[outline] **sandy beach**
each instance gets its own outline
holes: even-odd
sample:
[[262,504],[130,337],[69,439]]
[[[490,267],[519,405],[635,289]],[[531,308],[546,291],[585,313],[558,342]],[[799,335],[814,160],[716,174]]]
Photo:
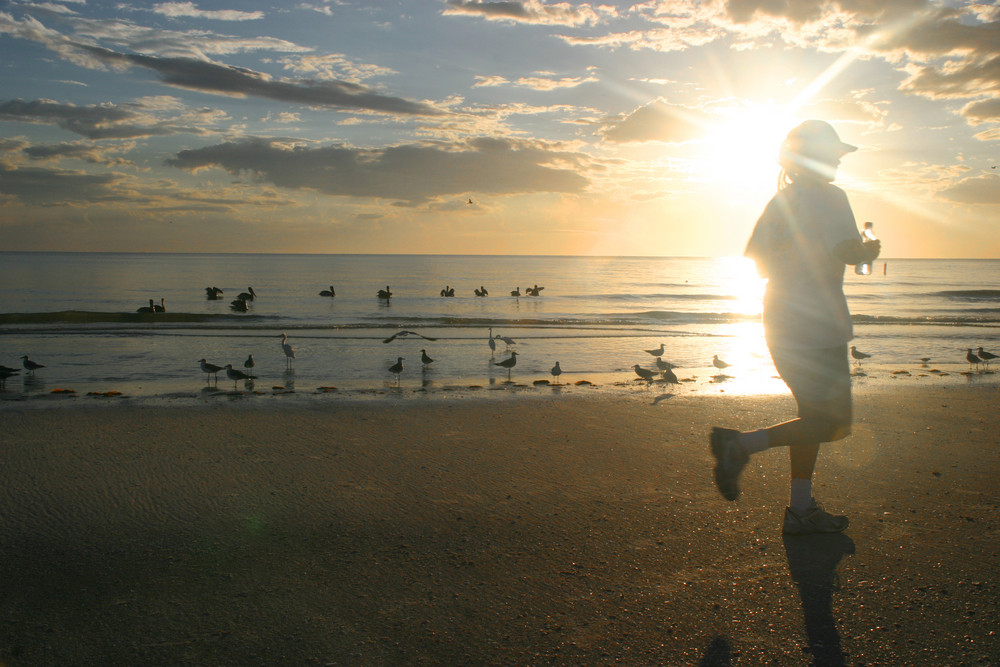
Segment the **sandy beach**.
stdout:
[[245,407],[235,405],[4,409],[0,493],[0,659],[5,665],[184,665],[835,664],[1000,664],[998,560],[998,394],[996,386],[887,386],[857,392],[855,434],[821,454],[815,495],[827,508],[852,517],[845,535],[783,538],[779,528],[787,497],[786,453],[772,450],[751,461],[738,503],[723,502],[712,485],[707,433],[711,424],[755,428],[794,416],[790,396],[681,396],[655,402],[641,396],[579,395],[532,399]]

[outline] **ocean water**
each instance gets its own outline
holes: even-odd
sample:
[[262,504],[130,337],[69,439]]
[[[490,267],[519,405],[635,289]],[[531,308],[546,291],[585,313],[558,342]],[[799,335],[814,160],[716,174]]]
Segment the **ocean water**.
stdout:
[[[119,391],[131,396],[199,395],[216,391],[197,363],[202,359],[242,370],[245,358],[255,355],[254,383],[234,382],[219,374],[218,390],[275,392],[274,386],[305,393],[332,386],[344,393],[424,391],[534,386],[559,361],[564,385],[586,379],[598,385],[636,386],[633,364],[653,369],[651,350],[664,344],[664,357],[685,382],[677,391],[727,391],[731,393],[782,391],[764,343],[759,311],[763,285],[745,259],[502,256],[0,253],[0,364],[20,368],[22,354],[46,366],[32,377],[25,373],[9,378],[2,396],[9,399],[71,387],[79,393]],[[873,356],[863,366],[868,376],[900,370],[932,369],[957,376],[968,368],[966,349],[980,346],[1000,353],[1000,260],[891,260],[876,262],[874,276],[847,275],[846,290],[855,320],[855,345]],[[497,339],[495,353],[488,344],[492,334],[513,338],[518,361],[510,373],[493,363],[509,357],[507,344]],[[246,313],[233,312],[231,301],[252,286],[257,296]],[[150,300],[165,302],[165,313],[136,314]],[[283,332],[296,352],[289,369],[280,343]],[[711,366],[714,354],[732,365],[723,375]],[[219,300],[207,300],[205,289],[213,285],[225,291]],[[387,369],[403,356],[403,372],[396,376]],[[420,361],[422,348],[436,361],[425,368]],[[387,301],[376,296],[387,285],[394,295]],[[439,296],[447,285],[456,290],[453,299]],[[526,296],[526,289],[541,286],[538,296]],[[383,342],[400,330],[414,333]],[[475,296],[475,288],[486,287],[488,297]],[[318,295],[333,286],[335,298]]]

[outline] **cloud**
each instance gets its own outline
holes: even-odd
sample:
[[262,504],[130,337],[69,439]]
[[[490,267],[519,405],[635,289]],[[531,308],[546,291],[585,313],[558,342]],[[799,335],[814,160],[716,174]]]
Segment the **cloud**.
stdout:
[[[141,102],[125,106],[109,104],[78,106],[47,100],[27,101],[17,99],[0,102],[0,121],[23,122],[37,124],[54,124],[63,129],[93,140],[162,136],[183,133],[200,135],[207,133],[207,127],[216,121],[220,116],[219,112],[207,110],[187,111],[167,120],[157,119],[154,113],[158,109],[144,106]],[[148,98],[161,103],[163,98]]]
[[326,55],[305,55],[295,58],[284,58],[279,61],[287,70],[302,74],[313,74],[324,80],[341,79],[355,83],[374,77],[396,74],[395,70],[377,65],[365,63],[359,63],[341,54],[330,54]]
[[537,192],[582,192],[589,182],[580,172],[586,161],[583,155],[557,150],[542,144],[480,137],[460,145],[401,145],[375,150],[367,150],[338,145],[318,147],[292,146],[278,140],[255,138],[184,151],[167,161],[168,165],[193,172],[210,167],[222,168],[235,176],[248,174],[257,180],[291,190],[310,190],[329,195],[382,198],[413,205],[436,198],[472,192],[495,194],[513,194]]
[[540,91],[545,91],[574,88],[586,83],[590,83],[600,81],[596,76],[565,77],[559,77],[550,72],[538,72],[533,76],[521,77],[513,81],[500,76],[488,76],[476,75],[473,87],[494,87],[504,85],[510,85]]
[[979,100],[968,103],[961,110],[961,115],[965,117],[971,124],[975,125],[986,122],[995,122],[1000,121],[1000,97],[994,97],[994,98]]
[[[965,98],[988,94],[1000,94],[1000,56],[996,56],[983,61],[973,62],[951,63],[943,68],[923,67],[912,68],[914,73],[900,85],[901,89],[934,99],[943,98]],[[1000,43],[1000,32],[996,38]]]
[[119,152],[123,149],[116,145],[113,149],[79,142],[65,142],[52,144],[39,144],[23,147],[22,152],[31,159],[39,161],[54,161],[66,158],[77,159],[92,164],[98,164],[112,166],[122,166],[132,164],[123,158],[112,155],[112,151]]
[[265,13],[259,11],[247,12],[235,10],[218,10],[212,11],[200,10],[191,2],[170,2],[153,5],[152,12],[173,18],[188,18],[209,19],[225,21],[240,21],[257,20],[265,17]]
[[[574,5],[567,2],[547,4],[538,0],[512,1],[460,0],[447,0],[447,9],[444,10],[443,15],[470,15],[479,16],[487,20],[516,22],[547,25],[575,26],[600,23],[602,15],[588,4]],[[606,13],[610,10],[601,8]]]
[[601,132],[606,140],[617,143],[651,141],[679,143],[695,138],[700,134],[700,130],[711,117],[703,111],[682,105],[673,104],[658,99],[629,113],[607,121]]
[[953,202],[969,204],[980,204],[995,205],[1000,204],[1000,175],[986,174],[964,179],[938,193],[940,197]]
[[48,206],[100,201],[105,202],[120,201],[126,199],[112,187],[124,177],[116,174],[104,174],[94,175],[81,172],[42,168],[13,168],[0,162],[0,201],[7,199],[15,199],[25,203]]
[[411,115],[440,115],[440,111],[426,104],[380,94],[367,87],[343,81],[302,79],[273,81],[267,74],[247,69],[186,58],[158,58],[150,56],[120,53],[99,47],[80,47],[112,66],[120,67],[137,66],[153,70],[165,84],[188,89],[240,97],[249,96],[314,107],[362,109],[372,111]]

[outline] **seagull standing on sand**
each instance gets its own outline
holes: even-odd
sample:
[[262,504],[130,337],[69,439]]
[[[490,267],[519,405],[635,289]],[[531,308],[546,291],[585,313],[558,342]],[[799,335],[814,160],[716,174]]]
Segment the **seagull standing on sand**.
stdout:
[[679,380],[672,370],[669,363],[666,368],[662,373],[662,376],[666,382],[670,385],[680,384]]
[[719,370],[723,371],[730,366],[730,364],[720,359],[718,355],[714,355],[713,360],[713,366]]
[[987,371],[989,369],[989,365],[992,360],[997,358],[997,355],[996,355],[984,350],[980,345],[977,352],[978,357],[984,362]]
[[394,374],[396,377],[397,386],[399,383],[399,377],[403,369],[403,357],[398,357],[397,362],[388,368],[388,371]]
[[554,381],[558,381],[559,376],[561,376],[562,372],[559,361],[556,361],[550,372],[553,377]]
[[869,358],[872,355],[857,350],[855,346],[851,346],[850,349],[852,358],[856,360],[859,369],[860,369],[862,360]]
[[236,388],[237,382],[241,380],[250,380],[255,378],[253,376],[233,368],[232,364],[227,364],[225,367],[227,375],[230,379],[234,381],[234,391]]
[[506,336],[502,336],[498,334],[494,337],[504,342],[506,347],[505,349],[509,349],[510,346],[516,344],[515,340],[511,338]]
[[510,353],[512,355],[507,359],[503,360],[499,362],[493,362],[493,364],[508,369],[508,383],[510,380],[511,370],[516,364],[517,352],[515,351]]
[[979,365],[982,361],[982,359],[972,352],[970,347],[967,352],[966,358],[970,365],[970,372],[974,363],[977,371],[979,370]]
[[24,355],[20,358],[22,359],[23,366],[29,373],[29,375],[34,375],[35,370],[46,367],[44,365],[40,364],[29,359],[28,355]]
[[421,349],[421,362],[425,367],[434,362],[434,359],[427,354],[425,349]]
[[199,361],[201,369],[206,375],[206,382],[209,382],[208,375],[214,375],[217,383],[217,373],[224,368],[210,363],[204,358]]
[[255,361],[253,355],[254,354],[250,354],[243,364],[246,369],[248,369],[248,372],[252,372],[252,370],[255,366]]
[[287,341],[287,337],[285,333],[281,334],[282,339],[281,346],[283,351],[286,358],[286,369],[291,367],[291,360],[295,358],[295,353],[294,349]]
[[652,382],[654,378],[655,374],[653,371],[642,368],[640,365],[636,364],[633,367],[636,374],[642,379],[648,382]]
[[665,350],[665,346],[661,343],[658,349],[650,350],[646,350],[646,352],[655,357],[660,357],[664,354]]

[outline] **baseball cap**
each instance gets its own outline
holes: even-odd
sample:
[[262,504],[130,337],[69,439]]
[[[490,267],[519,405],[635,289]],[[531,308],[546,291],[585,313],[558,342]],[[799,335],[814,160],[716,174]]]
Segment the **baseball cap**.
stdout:
[[832,153],[842,155],[856,151],[858,147],[841,141],[835,129],[827,122],[820,120],[806,120],[791,130],[783,143],[782,150],[803,155],[828,154]]

